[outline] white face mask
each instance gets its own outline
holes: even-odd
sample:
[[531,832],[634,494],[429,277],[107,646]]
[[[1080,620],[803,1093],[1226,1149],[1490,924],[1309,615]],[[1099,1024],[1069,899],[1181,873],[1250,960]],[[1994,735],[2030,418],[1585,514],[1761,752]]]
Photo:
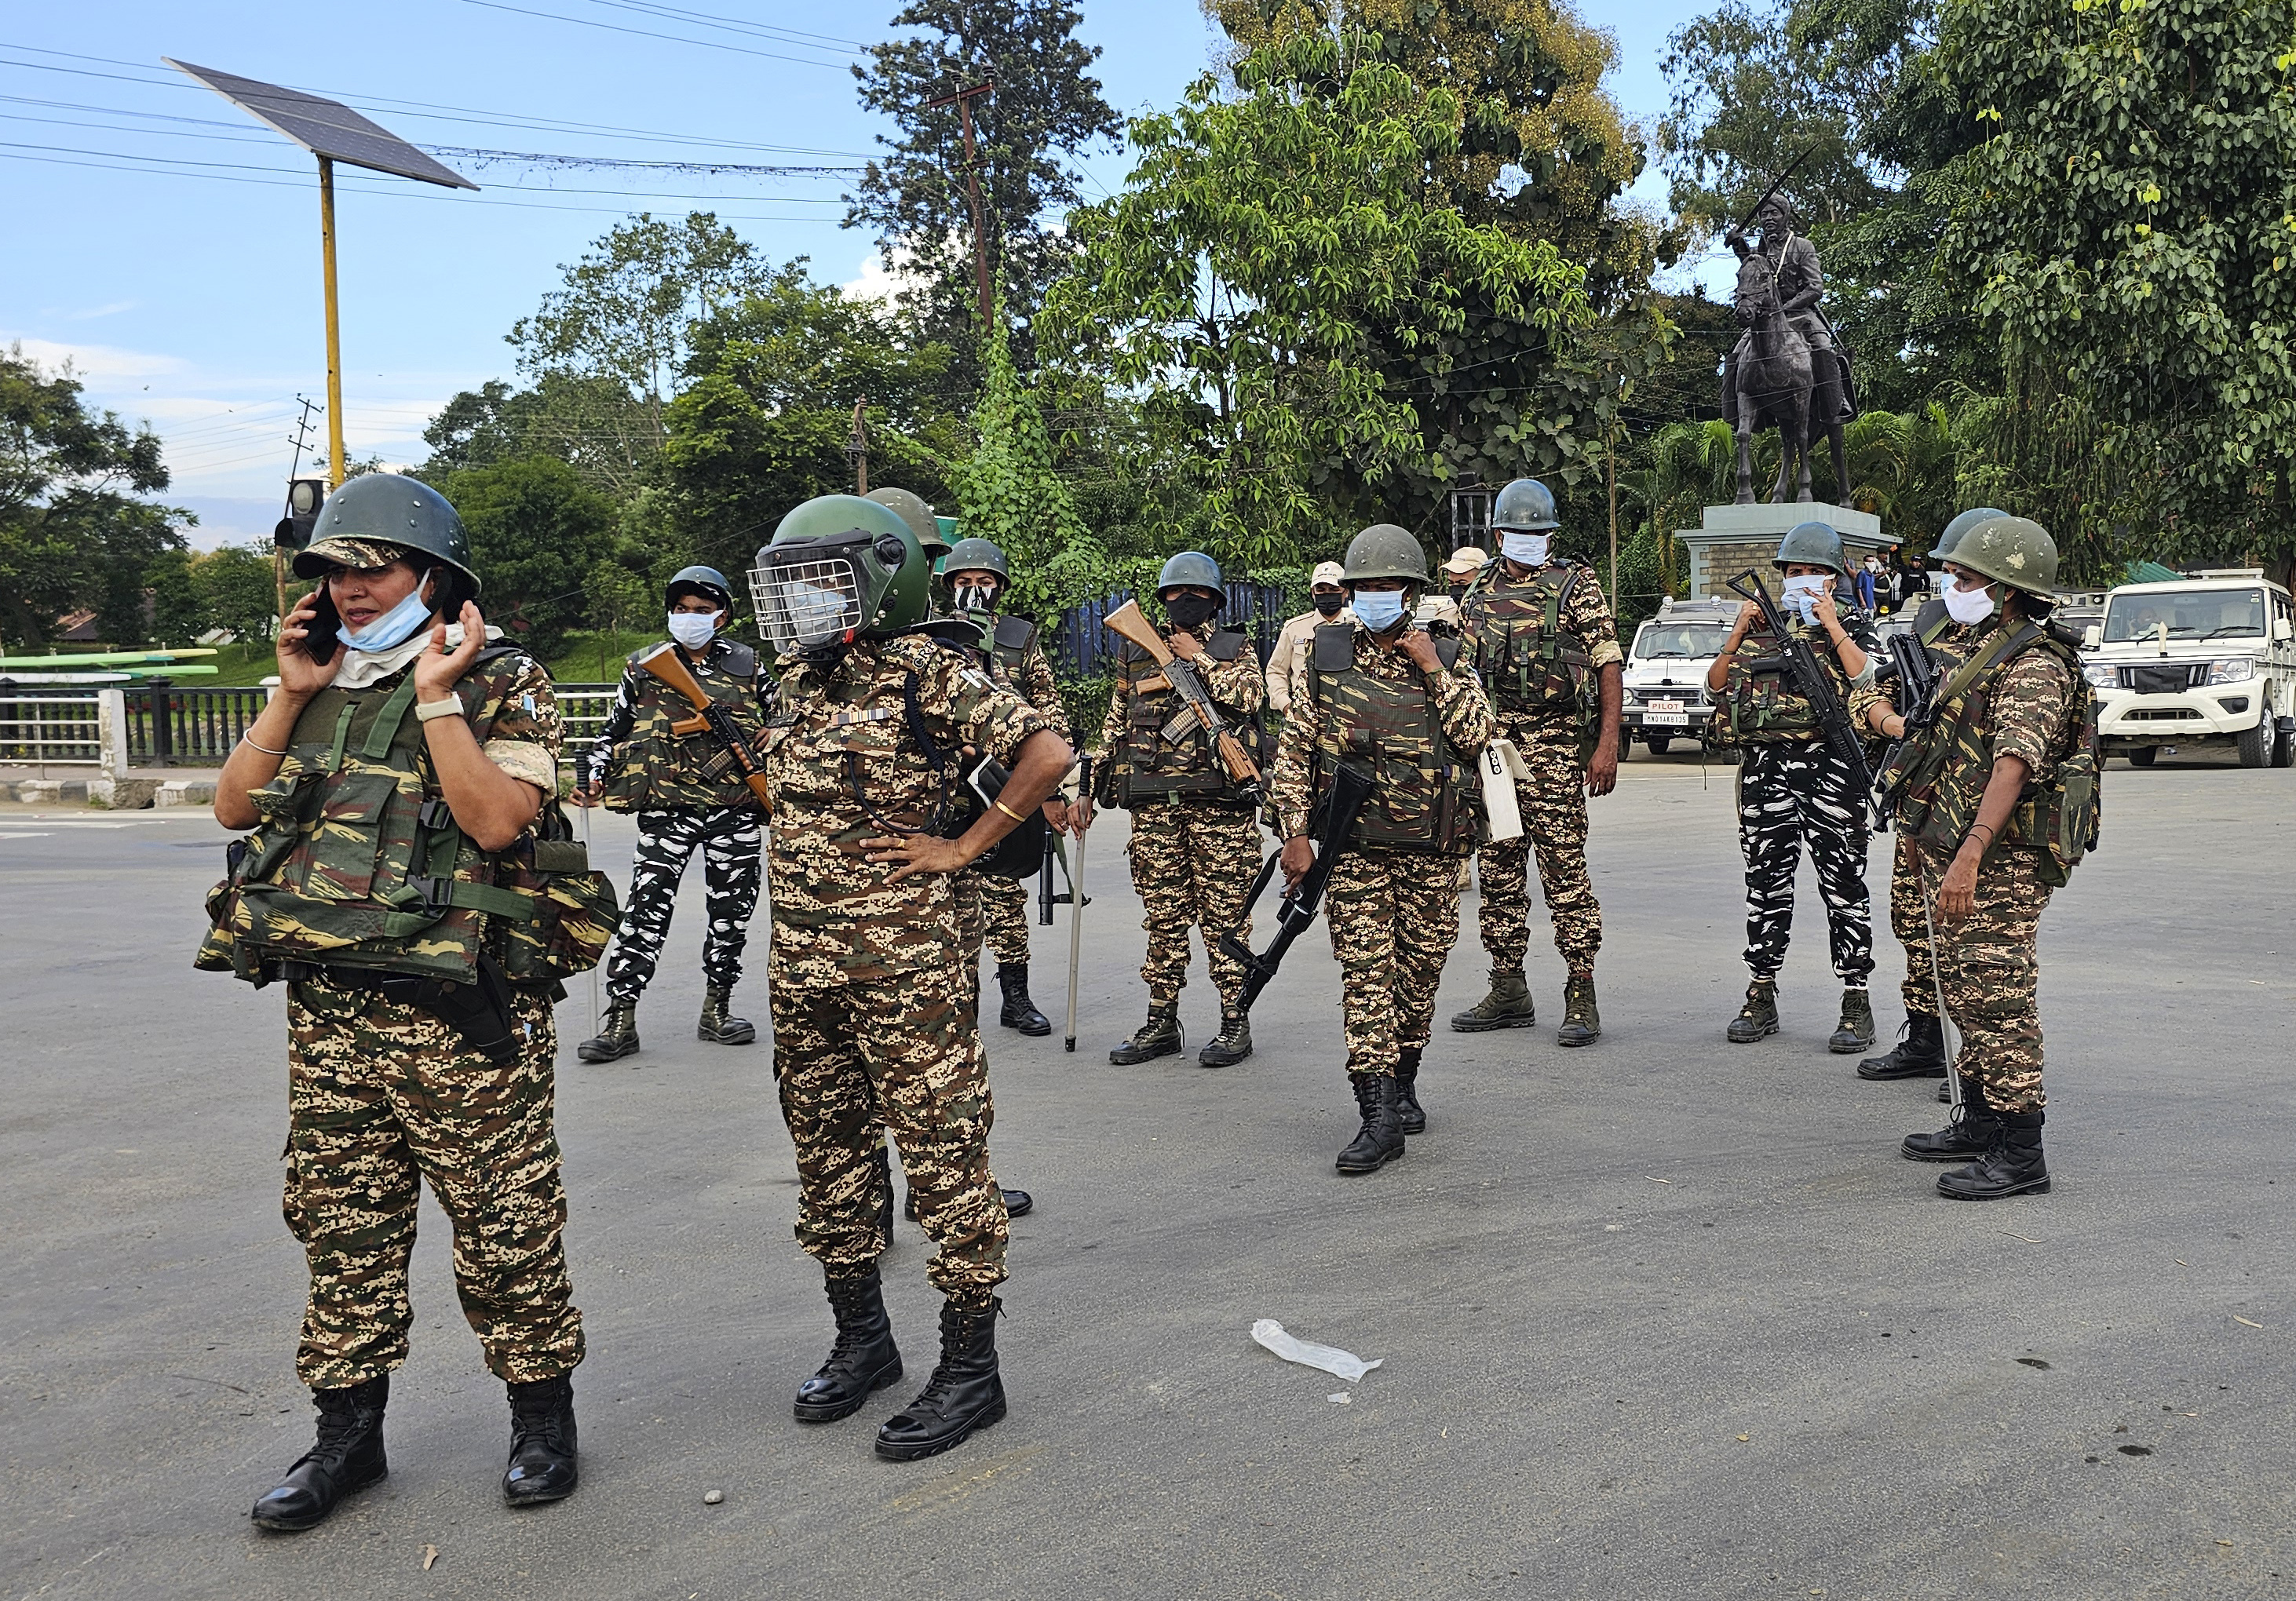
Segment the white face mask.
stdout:
[[690,650],[698,650],[707,646],[714,636],[724,614],[720,612],[701,613],[674,611],[668,614],[668,627],[671,637],[680,645]]
[[1957,583],[1945,589],[1941,598],[1954,623],[1965,626],[1982,622],[1993,614],[1996,600],[1985,587],[1965,590]]
[[1545,532],[1530,533],[1502,530],[1500,538],[1502,552],[1507,560],[1519,565],[1534,568],[1543,567],[1547,563],[1551,535]]
[[1783,597],[1785,603],[1799,611],[1805,625],[1814,623],[1816,601],[1825,592],[1828,581],[1824,575],[1800,575],[1785,578],[1783,586]]

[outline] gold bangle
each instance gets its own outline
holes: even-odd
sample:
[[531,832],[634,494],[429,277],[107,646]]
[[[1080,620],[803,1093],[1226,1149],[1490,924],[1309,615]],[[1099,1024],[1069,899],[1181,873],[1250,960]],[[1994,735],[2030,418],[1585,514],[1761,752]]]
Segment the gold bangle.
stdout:
[[991,802],[995,808],[1017,822],[1024,822],[1028,820],[1024,814],[1014,811],[1004,804],[1000,797]]

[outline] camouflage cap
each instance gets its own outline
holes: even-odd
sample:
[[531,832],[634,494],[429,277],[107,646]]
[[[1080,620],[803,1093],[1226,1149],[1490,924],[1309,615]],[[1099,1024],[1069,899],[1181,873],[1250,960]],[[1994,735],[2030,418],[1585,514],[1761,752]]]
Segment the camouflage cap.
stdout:
[[293,568],[298,577],[317,578],[332,568],[371,569],[384,568],[410,556],[407,547],[376,540],[339,537],[317,540],[294,557]]

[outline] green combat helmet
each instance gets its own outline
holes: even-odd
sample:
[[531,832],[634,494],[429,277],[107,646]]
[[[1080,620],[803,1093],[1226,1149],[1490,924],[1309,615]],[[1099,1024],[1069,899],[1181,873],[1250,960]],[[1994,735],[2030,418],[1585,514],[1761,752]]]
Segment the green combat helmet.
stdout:
[[999,546],[988,539],[969,536],[948,548],[943,573],[955,573],[971,570],[989,571],[1009,584],[1010,573],[1006,560]]
[[2039,523],[2020,517],[1997,516],[1964,533],[1950,559],[1956,565],[2005,585],[2047,600],[2053,599],[2060,558],[2053,538]]
[[[318,512],[309,544],[294,557],[291,569],[299,578],[318,578],[332,567],[381,567],[402,556],[430,556],[463,576],[472,598],[480,592],[480,578],[472,567],[468,535],[455,508],[436,489],[416,478],[378,471],[351,478],[328,496]],[[377,552],[376,545],[397,548]]]
[[1988,507],[1965,510],[1950,520],[1941,534],[1936,547],[1928,553],[1927,560],[1942,560],[1951,558],[1961,539],[1973,528],[1987,521],[2005,517],[2007,513],[1997,509]]
[[1418,540],[1408,530],[1390,522],[1368,527],[1350,540],[1342,565],[1342,583],[1350,586],[1370,579],[1403,579],[1417,589],[1423,589],[1428,581],[1425,554]]
[[1554,497],[1547,486],[1536,478],[1519,478],[1505,485],[1496,496],[1490,517],[1490,527],[1504,531],[1533,532],[1554,530],[1560,527]]
[[865,498],[892,510],[913,533],[930,567],[951,551],[931,504],[911,491],[895,486],[873,490]]
[[758,550],[750,581],[762,633],[776,653],[827,651],[849,645],[857,637],[884,638],[913,626],[926,617],[928,564],[914,534],[892,509],[879,502],[842,494],[812,498],[786,514],[769,543]]
[[1201,551],[1185,551],[1168,558],[1160,571],[1155,592],[1160,601],[1172,590],[1183,587],[1199,587],[1210,590],[1225,599],[1225,586],[1221,571],[1216,560]]
[[1793,564],[1819,566],[1837,572],[1843,568],[1843,550],[1838,532],[1829,525],[1820,520],[1808,520],[1796,525],[1783,537],[1773,562],[1778,570]]

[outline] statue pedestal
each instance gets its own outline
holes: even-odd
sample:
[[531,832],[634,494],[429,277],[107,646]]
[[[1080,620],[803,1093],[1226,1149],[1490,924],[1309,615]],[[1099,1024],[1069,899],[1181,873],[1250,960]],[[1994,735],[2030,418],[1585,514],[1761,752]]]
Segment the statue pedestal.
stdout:
[[1773,563],[1779,541],[1792,527],[1809,519],[1825,522],[1841,535],[1846,557],[1854,563],[1869,552],[1885,552],[1894,541],[1884,538],[1879,518],[1866,511],[1819,502],[1786,502],[1767,503],[1710,505],[1703,510],[1702,528],[1677,530],[1674,536],[1687,551],[1688,596],[1702,600],[1713,596],[1731,599],[1726,581],[1751,568],[1759,574],[1774,593],[1779,585]]

